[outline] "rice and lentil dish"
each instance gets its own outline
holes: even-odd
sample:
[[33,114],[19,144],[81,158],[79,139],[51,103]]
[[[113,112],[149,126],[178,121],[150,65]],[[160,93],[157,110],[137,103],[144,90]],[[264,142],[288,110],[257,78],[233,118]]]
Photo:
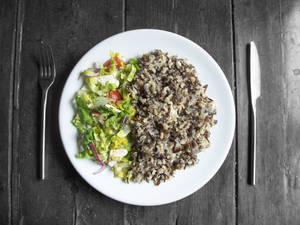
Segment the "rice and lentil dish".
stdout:
[[216,124],[214,117],[216,110],[215,102],[206,96],[207,85],[202,86],[197,77],[195,68],[185,60],[158,50],[156,50],[139,58],[133,58],[126,62],[122,60],[118,53],[111,53],[111,58],[105,64],[98,67],[89,68],[83,72],[85,84],[76,94],[75,99],[77,110],[73,122],[80,134],[78,139],[80,150],[77,156],[81,158],[90,158],[101,163],[101,169],[95,173],[103,171],[108,166],[113,170],[115,177],[121,177],[125,182],[134,181],[132,182],[153,181],[156,186],[173,176],[175,170],[184,169],[188,166],[192,166],[198,162],[197,155],[202,149],[209,147],[210,128]]
[[203,149],[209,147],[210,143],[208,139],[210,135],[210,128],[217,123],[213,117],[216,113],[216,109],[215,102],[206,96],[207,85],[202,86],[197,77],[195,68],[185,60],[175,56],[169,57],[167,53],[157,50],[150,54],[146,54],[139,58],[139,66],[141,69],[130,84],[128,88],[134,100],[133,103],[137,112],[135,118],[131,123],[134,128],[136,141],[132,151],[133,161],[131,169],[133,180],[137,182],[153,180],[156,185],[159,185],[161,181],[165,181],[170,178],[176,169],[182,169],[197,163],[197,153]]

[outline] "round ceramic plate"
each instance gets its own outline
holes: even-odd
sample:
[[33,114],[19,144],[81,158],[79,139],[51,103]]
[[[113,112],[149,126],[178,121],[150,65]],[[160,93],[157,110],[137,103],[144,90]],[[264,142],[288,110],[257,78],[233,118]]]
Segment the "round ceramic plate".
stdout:
[[[195,43],[183,37],[173,33],[159,30],[141,29],[121,33],[113,36],[101,42],[95,46],[84,55],[76,65],[70,74],[67,80],[62,93],[59,110],[59,125],[61,138],[67,155],[73,165],[77,171],[90,185],[103,194],[109,197],[122,202],[137,205],[160,205],[176,201],[185,197],[195,192],[208,182],[216,173],[224,161],[230,149],[234,134],[235,124],[235,111],[234,102],[230,87],[224,74],[218,65],[208,53]],[[208,84],[207,95],[216,101],[217,109],[217,113],[216,118],[218,121],[217,125],[212,128],[210,140],[211,146],[198,154],[199,163],[194,166],[181,171],[177,171],[173,178],[156,186],[152,183],[145,183],[138,184],[134,183],[126,184],[119,179],[113,177],[113,172],[108,169],[97,175],[92,174],[100,168],[98,164],[88,159],[80,159],[75,157],[78,151],[77,140],[77,131],[71,122],[74,116],[73,99],[77,90],[82,86],[82,80],[77,80],[80,72],[93,65],[94,62],[105,62],[109,57],[110,50],[121,53],[127,59],[140,56],[156,49],[160,49],[172,55],[177,55],[181,58],[186,58],[190,63],[196,67],[199,79],[202,84]]]

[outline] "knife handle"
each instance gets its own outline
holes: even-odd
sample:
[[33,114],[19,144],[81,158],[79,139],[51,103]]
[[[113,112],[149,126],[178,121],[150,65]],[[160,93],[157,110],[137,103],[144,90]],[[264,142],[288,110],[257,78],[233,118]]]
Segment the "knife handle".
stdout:
[[251,144],[250,147],[251,147],[250,152],[250,175],[249,179],[250,185],[255,185],[256,177],[256,103],[252,103],[251,117],[250,120],[251,125],[251,129],[250,134],[251,132],[250,139]]

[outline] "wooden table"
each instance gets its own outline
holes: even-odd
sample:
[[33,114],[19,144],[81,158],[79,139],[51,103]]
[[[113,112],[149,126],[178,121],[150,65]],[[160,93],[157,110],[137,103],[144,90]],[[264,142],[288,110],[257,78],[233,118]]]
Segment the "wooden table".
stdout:
[[[1,0],[0,5],[0,116],[1,120],[0,133],[0,224],[39,225],[43,224],[74,225],[92,224],[103,225],[119,224],[130,225],[164,225],[223,224],[235,225],[239,224],[252,225],[300,225],[300,0],[164,0],[160,1],[124,0],[77,0],[43,1]],[[77,174],[64,153],[58,130],[58,103],[64,83],[71,69],[83,54],[98,42],[116,33],[137,28],[154,28],[168,30],[184,36],[199,44],[213,56],[226,74],[236,101],[237,115],[236,135],[230,152],[225,162],[215,177],[199,191],[184,199],[171,204],[155,207],[139,207],[120,203],[104,196],[92,188]],[[249,135],[249,104],[246,68],[246,44],[253,39],[257,44],[261,60],[262,80],[262,97],[258,106],[258,128],[257,183],[255,187],[247,185],[247,179]],[[40,91],[38,87],[37,51],[39,39],[45,39],[53,46],[57,67],[57,78],[49,96],[47,121],[46,168],[47,179],[43,182],[37,179],[39,140]]]

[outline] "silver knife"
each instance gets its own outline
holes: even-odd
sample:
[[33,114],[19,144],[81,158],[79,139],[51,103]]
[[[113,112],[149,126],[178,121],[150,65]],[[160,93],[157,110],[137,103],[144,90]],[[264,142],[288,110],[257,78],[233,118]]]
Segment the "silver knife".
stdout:
[[250,43],[250,78],[251,100],[251,133],[251,144],[250,165],[250,183],[251,185],[255,185],[256,177],[255,179],[256,173],[256,145],[257,147],[256,138],[256,134],[257,136],[256,129],[256,104],[257,100],[261,95],[261,78],[260,65],[258,53],[256,45],[252,40]]

